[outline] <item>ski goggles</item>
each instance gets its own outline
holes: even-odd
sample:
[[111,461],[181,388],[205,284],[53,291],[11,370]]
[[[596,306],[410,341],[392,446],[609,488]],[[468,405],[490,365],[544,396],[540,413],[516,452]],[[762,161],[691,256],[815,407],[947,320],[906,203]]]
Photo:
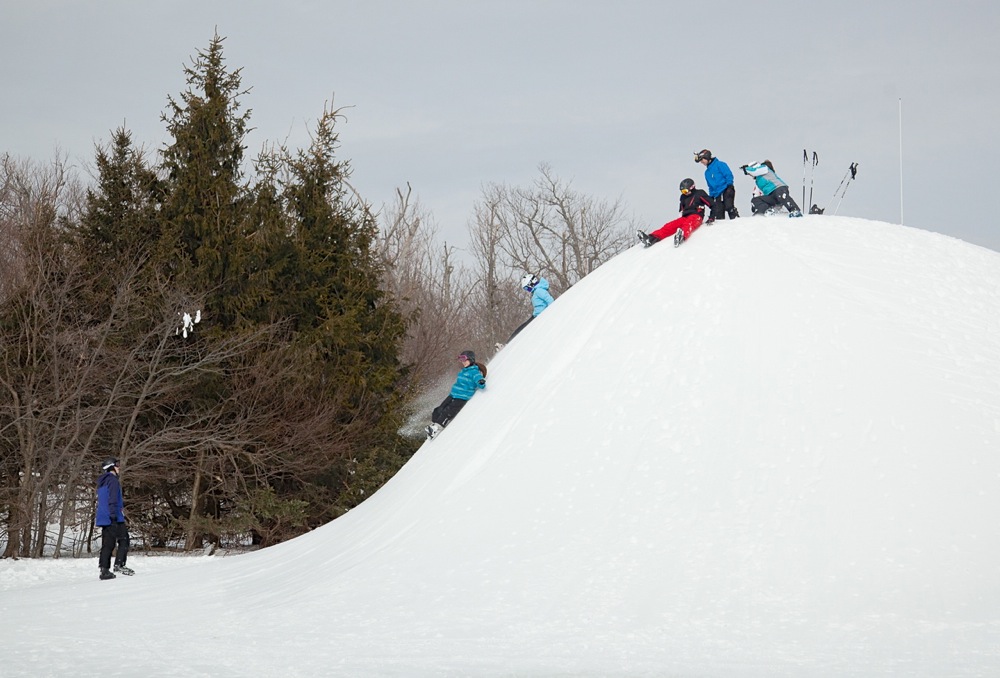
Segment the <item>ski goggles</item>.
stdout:
[[457,357],[459,361],[467,361],[472,362],[466,354],[461,354],[457,356]]
[[680,189],[681,194],[686,195],[690,194],[691,191],[688,189]]

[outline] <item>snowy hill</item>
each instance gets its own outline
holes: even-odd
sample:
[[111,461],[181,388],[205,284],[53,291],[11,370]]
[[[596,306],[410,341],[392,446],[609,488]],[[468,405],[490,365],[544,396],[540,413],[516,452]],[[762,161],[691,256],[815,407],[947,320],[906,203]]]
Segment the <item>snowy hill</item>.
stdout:
[[[182,568],[99,583],[96,564],[83,580],[8,590],[0,594],[0,646],[7,675],[304,676],[1000,676],[1000,255],[944,236],[859,218],[745,219],[703,227],[682,247],[633,248],[606,264],[562,296],[491,362],[489,385],[436,440],[425,445],[388,485],[344,518],[291,542],[241,558],[197,558]],[[128,661],[119,667],[103,659],[120,651]]]

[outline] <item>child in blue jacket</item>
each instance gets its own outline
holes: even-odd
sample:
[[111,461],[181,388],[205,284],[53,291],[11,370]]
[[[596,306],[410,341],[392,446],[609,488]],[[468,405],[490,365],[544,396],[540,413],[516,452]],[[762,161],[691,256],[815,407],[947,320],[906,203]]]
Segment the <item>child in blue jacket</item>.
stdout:
[[734,177],[728,165],[724,162],[713,156],[710,150],[704,149],[695,154],[694,161],[705,166],[705,176],[708,194],[713,203],[711,211],[706,223],[711,224],[718,218],[724,219],[727,213],[730,219],[738,218],[739,214],[735,204],[735,194]]
[[432,424],[425,428],[428,439],[432,439],[438,435],[459,412],[478,389],[485,389],[486,367],[477,363],[475,353],[469,349],[457,356],[463,365],[449,394],[440,405],[432,411]]
[[521,279],[520,284],[522,288],[531,295],[531,300],[533,312],[531,317],[515,329],[515,330],[509,338],[508,343],[535,318],[551,304],[554,300],[549,291],[549,282],[545,279],[531,273],[527,273]]

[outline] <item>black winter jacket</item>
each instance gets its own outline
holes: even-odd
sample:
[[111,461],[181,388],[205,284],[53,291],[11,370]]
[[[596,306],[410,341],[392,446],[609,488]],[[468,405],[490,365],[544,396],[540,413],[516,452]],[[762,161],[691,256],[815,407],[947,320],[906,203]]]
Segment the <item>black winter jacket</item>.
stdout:
[[704,216],[705,207],[712,207],[712,202],[705,190],[695,189],[687,195],[682,194],[680,198],[680,211],[683,216],[687,216],[697,214]]

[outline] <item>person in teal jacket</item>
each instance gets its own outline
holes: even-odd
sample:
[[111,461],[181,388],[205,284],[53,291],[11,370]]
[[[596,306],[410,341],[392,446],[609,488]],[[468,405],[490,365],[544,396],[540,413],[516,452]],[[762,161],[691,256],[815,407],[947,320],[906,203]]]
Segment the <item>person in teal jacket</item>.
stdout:
[[432,411],[432,424],[425,428],[428,439],[433,439],[443,430],[479,389],[486,389],[486,367],[476,362],[475,353],[471,350],[465,350],[457,357],[463,365],[449,394],[440,405]]
[[531,295],[531,300],[533,312],[531,317],[515,329],[508,339],[508,343],[535,318],[551,304],[554,300],[549,291],[549,283],[545,278],[541,278],[531,273],[527,273],[521,279],[520,284],[522,288]]
[[783,207],[788,211],[790,217],[799,217],[803,216],[799,207],[791,196],[786,183],[775,173],[772,163],[768,159],[763,162],[740,166],[744,174],[753,177],[761,195],[753,197],[751,203],[751,209],[754,215],[764,214],[768,215],[773,214],[776,208]]
[[738,218],[739,214],[735,204],[735,193],[734,178],[732,172],[726,163],[713,156],[711,151],[706,148],[695,154],[695,161],[705,167],[705,177],[708,194],[713,203],[711,211],[706,223],[711,225],[717,218],[724,219],[727,214],[730,219]]

